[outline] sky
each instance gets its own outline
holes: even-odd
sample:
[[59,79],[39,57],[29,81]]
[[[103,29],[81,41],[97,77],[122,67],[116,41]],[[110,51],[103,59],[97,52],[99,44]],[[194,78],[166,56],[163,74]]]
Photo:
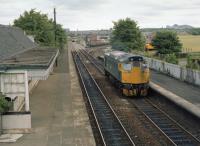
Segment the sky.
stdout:
[[186,24],[191,25],[195,27],[200,27],[200,0],[0,0],[0,24],[4,24],[6,25],[13,24],[14,19],[18,18],[25,10],[29,10],[33,8],[37,10],[47,14],[51,18],[53,18],[53,9],[55,6],[57,13],[57,22],[63,25],[64,28],[68,28],[71,30],[83,30],[104,29],[108,29],[113,27],[113,21],[117,21],[119,19],[124,19],[128,17],[136,21],[140,28],[155,28],[166,27],[166,25],[181,24],[179,25]]

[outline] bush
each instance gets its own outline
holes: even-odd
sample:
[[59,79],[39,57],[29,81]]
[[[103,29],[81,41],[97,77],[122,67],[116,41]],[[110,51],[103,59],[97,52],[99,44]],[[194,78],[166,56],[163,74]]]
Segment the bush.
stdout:
[[3,96],[0,92],[0,113],[8,111],[11,105],[11,103],[6,100],[4,94]]
[[195,69],[200,69],[200,67],[197,61],[193,62],[192,57],[193,56],[189,55],[187,57],[187,63],[186,67],[188,68]]
[[165,60],[166,62],[174,64],[178,64],[178,59],[175,54],[168,54],[167,56],[166,54]]

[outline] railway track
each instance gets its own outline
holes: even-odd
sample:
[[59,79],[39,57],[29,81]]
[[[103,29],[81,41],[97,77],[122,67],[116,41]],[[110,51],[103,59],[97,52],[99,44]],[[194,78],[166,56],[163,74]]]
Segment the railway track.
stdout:
[[112,108],[103,94],[95,81],[88,71],[81,59],[75,51],[73,55],[76,66],[78,71],[85,91],[92,110],[92,112],[94,116],[101,136],[102,142],[105,146],[133,146],[135,145],[124,127],[117,116]]
[[97,60],[86,51],[84,49],[80,49],[80,52],[89,60],[90,60],[91,63],[103,74],[104,74],[104,66],[103,66],[102,62],[101,62],[98,60]]
[[200,145],[200,141],[185,129],[178,123],[169,116],[164,112],[157,107],[157,106],[152,103],[147,99],[137,99],[133,101],[132,102],[152,123],[175,145],[182,146],[196,146]]
[[[138,108],[141,113],[168,139],[174,144],[172,145],[181,145],[196,146],[200,145],[200,143],[199,139],[198,139],[185,129],[177,122],[174,120],[164,112],[161,110],[155,105],[147,99],[135,99],[133,100],[128,100],[133,104],[134,104],[136,108]],[[82,50],[81,53],[85,55],[91,62],[93,64],[97,67],[98,70],[102,70],[99,72],[103,73],[103,67],[101,63],[95,59],[95,58],[85,51]]]

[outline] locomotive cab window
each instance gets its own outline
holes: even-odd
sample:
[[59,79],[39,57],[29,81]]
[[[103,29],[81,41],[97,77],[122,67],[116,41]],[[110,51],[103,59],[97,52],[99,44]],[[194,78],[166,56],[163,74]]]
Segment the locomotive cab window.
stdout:
[[143,57],[139,56],[133,56],[135,57],[131,57],[130,56],[129,61],[134,62],[143,62],[143,60],[144,62]]
[[132,69],[132,64],[123,64],[123,69],[126,71],[131,71]]
[[135,67],[140,67],[142,61],[143,62],[144,62],[143,57],[139,56],[132,56],[134,57],[130,57],[129,60],[129,61],[133,63],[131,64]]

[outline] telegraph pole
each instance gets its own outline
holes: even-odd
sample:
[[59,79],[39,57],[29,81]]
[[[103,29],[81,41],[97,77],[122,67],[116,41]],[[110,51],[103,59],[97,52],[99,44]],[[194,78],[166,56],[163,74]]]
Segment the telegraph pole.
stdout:
[[55,43],[55,47],[56,45],[56,39],[57,41],[56,34],[56,8],[54,8],[54,33],[55,37],[54,35],[55,39],[54,37],[55,41],[54,39]]

